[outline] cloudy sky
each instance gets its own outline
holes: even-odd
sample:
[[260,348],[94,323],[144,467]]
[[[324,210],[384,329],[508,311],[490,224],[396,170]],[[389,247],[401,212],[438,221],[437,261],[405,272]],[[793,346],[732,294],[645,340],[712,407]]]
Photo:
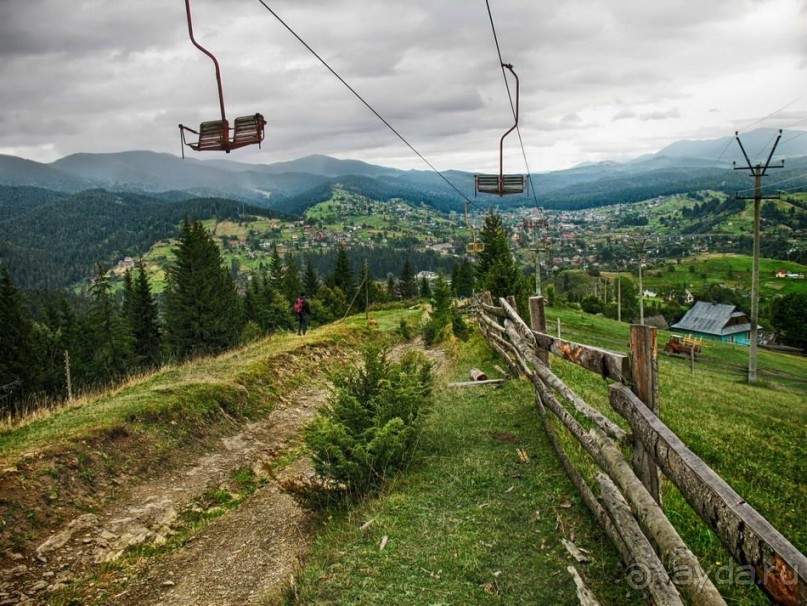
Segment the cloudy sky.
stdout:
[[[676,140],[719,137],[760,127],[807,129],[807,0],[489,0],[503,57],[521,78],[521,133],[530,169],[535,172],[564,168],[583,162],[622,160],[655,151]],[[178,122],[194,126],[219,116],[212,62],[189,43],[183,0],[0,0],[0,152],[46,162],[77,152],[108,152],[141,149],[179,154]],[[497,171],[499,138],[513,121],[484,0],[265,0],[292,28],[420,152],[440,170]],[[427,168],[256,0],[192,0],[195,35],[221,62],[228,118],[260,112],[270,121],[264,148],[234,150],[231,160],[270,163],[317,153],[403,168]],[[524,172],[524,157],[515,135],[506,140],[506,172]]]

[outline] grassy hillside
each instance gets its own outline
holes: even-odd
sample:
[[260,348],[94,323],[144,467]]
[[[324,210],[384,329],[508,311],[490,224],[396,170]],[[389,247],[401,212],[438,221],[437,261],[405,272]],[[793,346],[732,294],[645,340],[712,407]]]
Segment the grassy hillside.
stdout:
[[[692,375],[687,361],[660,355],[659,364],[661,417],[679,437],[802,552],[807,552],[807,526],[803,514],[803,504],[807,498],[807,473],[802,463],[807,455],[807,358],[759,351],[760,385],[750,386],[745,383],[748,348],[728,344],[708,343]],[[715,536],[707,530],[671,484],[666,481],[664,510],[708,571],[726,573],[725,564],[733,561]],[[565,337],[623,352],[628,350],[629,325],[572,310],[548,308],[548,322],[554,327],[559,317]],[[616,421],[621,419],[610,410],[604,382],[600,378],[554,358],[553,370],[587,400]],[[768,604],[760,591],[724,583],[718,589],[739,604]],[[660,330],[658,339],[660,344],[665,343],[670,334]]]

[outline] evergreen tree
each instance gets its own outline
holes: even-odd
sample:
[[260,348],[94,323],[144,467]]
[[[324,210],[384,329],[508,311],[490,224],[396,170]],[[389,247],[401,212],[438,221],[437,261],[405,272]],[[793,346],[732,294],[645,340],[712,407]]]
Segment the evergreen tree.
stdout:
[[311,259],[307,257],[306,262],[306,267],[303,279],[304,290],[309,297],[316,297],[320,286],[320,281]]
[[348,300],[355,295],[356,287],[355,280],[347,253],[344,247],[340,247],[337,253],[335,267],[331,277],[329,286],[339,288]]
[[454,266],[457,268],[456,283],[452,274],[452,289],[455,295],[461,297],[468,297],[473,295],[476,280],[474,267],[469,259],[463,258],[459,264]]
[[387,276],[387,281],[386,285],[387,295],[390,300],[394,300],[398,297],[397,288],[396,282],[393,274],[389,273]]
[[159,317],[157,305],[151,290],[144,264],[141,258],[136,278],[133,283],[130,306],[128,312],[134,343],[134,349],[139,364],[154,368],[160,364],[161,356],[161,338],[159,326]]
[[90,345],[92,354],[89,360],[89,380],[108,383],[122,377],[135,366],[132,334],[129,324],[116,300],[105,268],[99,263],[97,267],[97,275],[90,289],[92,301],[86,320],[86,342]]
[[242,323],[240,303],[235,285],[228,269],[224,266],[219,248],[199,220],[191,222],[186,219],[181,228],[177,247],[174,251],[175,261],[167,270],[167,285],[165,293],[165,342],[170,354],[183,358],[196,354],[218,353],[237,343]]
[[269,283],[272,289],[276,291],[282,291],[283,283],[284,266],[280,255],[277,249],[277,246],[273,246],[272,254],[270,258],[269,267]]
[[7,269],[4,265],[0,270],[0,410],[11,410],[11,404],[21,395],[35,390],[35,352],[32,348],[32,324],[23,309],[18,291],[12,281]]
[[291,302],[295,300],[304,289],[303,282],[301,278],[299,268],[296,261],[290,253],[286,258],[286,266],[282,281],[282,293],[286,300]]
[[412,269],[408,258],[405,259],[399,278],[398,287],[400,297],[405,300],[417,297],[418,293],[418,284]]
[[432,294],[430,285],[428,279],[424,276],[421,280],[419,290],[419,294],[421,298],[425,299],[429,299]]
[[477,267],[477,273],[481,287],[490,292],[495,301],[498,297],[515,296],[522,312],[526,309],[529,288],[509,249],[508,238],[499,215],[491,213],[486,218],[481,234],[484,250],[480,252]]

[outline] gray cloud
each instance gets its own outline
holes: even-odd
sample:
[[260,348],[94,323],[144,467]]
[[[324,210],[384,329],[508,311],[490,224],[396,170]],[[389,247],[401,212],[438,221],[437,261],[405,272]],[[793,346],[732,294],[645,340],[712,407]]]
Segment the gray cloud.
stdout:
[[[534,171],[551,162],[577,163],[605,153],[636,155],[706,129],[730,131],[736,121],[761,118],[792,98],[801,98],[789,112],[807,111],[807,80],[796,70],[805,68],[805,15],[801,0],[717,0],[705,4],[691,0],[651,3],[644,0],[523,3],[516,0],[499,0],[491,5],[504,60],[514,64],[521,80],[521,129]],[[47,162],[68,153],[148,149],[178,153],[177,123],[194,124],[217,116],[218,106],[212,63],[189,43],[182,3],[152,0],[124,3],[113,0],[0,0],[0,107],[4,107],[0,150]],[[513,121],[484,4],[425,0],[273,0],[270,5],[375,108],[424,153],[433,154],[441,168],[488,169],[495,167],[498,139]],[[423,165],[258,3],[192,0],[196,36],[220,59],[228,111],[232,116],[262,111],[270,123],[264,151],[242,150],[230,158],[270,162],[318,152],[375,161],[387,157],[405,168]],[[758,80],[770,64],[782,70],[750,94],[741,94],[742,74],[751,71]],[[639,128],[646,139],[638,149],[634,130]],[[776,92],[769,82],[786,82]],[[753,25],[764,18],[765,28]]]

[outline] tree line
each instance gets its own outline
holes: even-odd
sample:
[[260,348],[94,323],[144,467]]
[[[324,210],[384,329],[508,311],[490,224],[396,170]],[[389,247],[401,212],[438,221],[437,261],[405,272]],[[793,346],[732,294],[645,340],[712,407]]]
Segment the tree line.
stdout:
[[519,295],[525,302],[529,287],[509,251],[508,239],[499,216],[489,215],[480,237],[485,246],[475,264],[466,257],[452,264],[450,279],[441,272],[436,285],[416,278],[416,267],[404,256],[400,273],[377,280],[365,259],[358,272],[344,247],[336,251],[330,273],[319,272],[311,257],[300,261],[290,254],[283,256],[275,248],[266,267],[241,286],[230,267],[226,267],[218,244],[200,221],[187,219],[181,224],[172,262],[166,269],[166,288],[160,296],[154,295],[143,260],[124,274],[122,291],[116,293],[106,267],[99,263],[86,300],[71,298],[67,292],[43,295],[35,316],[26,304],[6,265],[0,266],[0,412],[15,414],[68,396],[107,386],[170,362],[182,361],[201,355],[214,355],[270,333],[294,329],[293,301],[302,291],[308,294],[312,312],[312,327],[339,319],[348,313],[363,312],[368,304],[423,298],[433,299],[443,320],[451,297],[471,296],[475,289],[490,289],[495,296]]

